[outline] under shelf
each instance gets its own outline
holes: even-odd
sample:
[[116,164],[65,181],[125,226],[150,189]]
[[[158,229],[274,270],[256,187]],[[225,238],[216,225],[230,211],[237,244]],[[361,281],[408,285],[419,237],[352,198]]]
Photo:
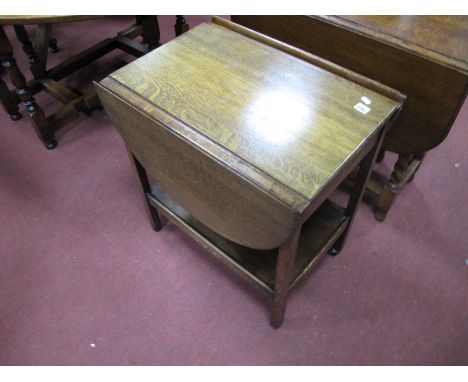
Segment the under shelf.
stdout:
[[[265,289],[273,294],[276,266],[277,250],[256,250],[235,243],[219,235],[195,219],[184,209],[157,186],[153,186],[151,194],[146,195],[151,205],[185,231],[204,247],[246,279]],[[294,273],[290,287],[294,288],[328,251],[349,223],[349,218],[345,216],[345,212],[343,208],[327,200],[322,204],[303,226],[295,262]]]

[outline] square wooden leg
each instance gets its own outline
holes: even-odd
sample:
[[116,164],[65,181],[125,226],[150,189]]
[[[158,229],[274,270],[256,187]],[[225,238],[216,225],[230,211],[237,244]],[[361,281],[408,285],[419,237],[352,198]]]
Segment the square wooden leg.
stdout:
[[147,194],[151,194],[151,188],[146,171],[140,163],[130,151],[128,151],[129,158],[137,178],[140,187],[143,200],[148,216],[152,226],[155,231],[161,231],[162,226],[158,212],[153,206],[148,203]]
[[272,304],[271,321],[271,325],[276,329],[280,327],[284,320],[286,305],[292,273],[300,236],[301,226],[299,226],[291,238],[279,248],[278,252],[273,299]]
[[378,155],[382,143],[386,128],[384,128],[379,137],[379,138],[374,147],[363,159],[360,164],[358,174],[346,208],[346,214],[350,219],[349,223],[345,230],[338,239],[328,253],[334,257],[339,253],[345,242],[351,228],[357,208],[361,200],[366,189],[366,185],[368,181]]

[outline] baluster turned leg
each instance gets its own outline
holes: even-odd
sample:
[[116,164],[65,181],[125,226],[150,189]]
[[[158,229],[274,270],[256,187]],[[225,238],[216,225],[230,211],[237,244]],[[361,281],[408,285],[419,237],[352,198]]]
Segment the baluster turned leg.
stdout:
[[35,101],[23,75],[20,71],[16,64],[16,61],[13,57],[11,45],[3,28],[3,26],[0,26],[0,56],[2,60],[2,65],[6,70],[13,84],[16,88],[16,92],[25,105],[27,111],[31,119],[36,132],[49,150],[56,147],[55,135],[44,113]]
[[149,50],[152,50],[160,46],[161,46],[160,41],[160,31],[158,17],[156,16],[136,16],[136,23],[142,26],[143,31],[142,32],[143,43],[148,45]]
[[409,183],[413,181],[416,174],[425,156],[425,153],[422,154],[419,154],[415,155],[413,160],[415,163],[410,174],[409,173],[408,179],[405,183]]
[[382,221],[386,218],[388,211],[392,205],[395,197],[402,185],[404,181],[406,173],[409,167],[410,162],[413,160],[414,156],[413,154],[400,154],[394,168],[389,180],[386,184],[377,202],[375,209],[375,216],[378,220]]
[[181,15],[177,15],[176,18],[176,22],[174,26],[176,36],[178,36],[188,31],[189,30],[189,26],[186,22],[185,18]]
[[46,72],[42,68],[42,66],[34,48],[32,43],[29,38],[29,34],[23,25],[15,25],[14,28],[17,37],[21,44],[21,46],[28,59],[29,65],[34,78],[36,79],[43,78]]
[[300,225],[289,240],[279,248],[278,253],[276,268],[274,291],[272,304],[271,321],[271,325],[276,329],[280,327],[284,320],[287,299],[289,292],[289,287],[293,273],[294,265],[301,229]]
[[400,154],[394,168],[389,180],[380,195],[375,208],[374,214],[377,220],[381,221],[385,220],[388,212],[392,205],[397,194],[405,184],[412,181],[419,166],[423,158],[424,154]]
[[10,91],[4,81],[0,77],[0,102],[5,110],[10,116],[13,121],[19,120],[21,118],[21,114],[19,111],[17,100],[14,96]]

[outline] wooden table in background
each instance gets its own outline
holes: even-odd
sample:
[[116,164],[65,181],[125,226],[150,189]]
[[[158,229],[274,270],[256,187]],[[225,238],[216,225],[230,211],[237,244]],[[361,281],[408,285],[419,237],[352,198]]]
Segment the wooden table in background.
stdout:
[[[65,87],[59,81],[115,49],[119,49],[135,56],[139,57],[160,46],[160,34],[157,16],[136,16],[136,23],[112,37],[105,39],[74,56],[69,58],[52,68],[47,70],[47,56],[49,46],[53,52],[58,51],[57,41],[50,37],[51,26],[57,23],[76,22],[109,16],[0,16],[0,57],[2,66],[6,71],[15,89],[11,92],[0,76],[0,102],[13,121],[17,120],[22,117],[17,104],[23,103],[38,136],[47,149],[54,149],[57,144],[55,133],[69,122],[77,117],[80,112],[87,115],[100,106],[99,100],[94,91],[84,94],[79,94],[75,91]],[[27,81],[25,76],[19,69],[14,58],[12,46],[4,30],[4,26],[13,26],[17,37],[28,60],[32,75],[32,79]],[[32,96],[42,90],[64,104],[61,109],[49,116],[46,115]],[[176,16],[175,32],[177,36],[189,29],[183,16]],[[25,25],[37,25],[34,43],[31,42]],[[142,36],[145,46],[132,40],[138,36]]]
[[[158,210],[244,278],[272,296],[271,324],[277,329],[283,322],[287,295],[317,264],[326,253],[337,254],[347,237],[386,128],[401,107],[404,97],[394,90],[311,55],[219,18],[214,18],[214,23],[202,24],[158,49],[113,73],[97,85],[99,97],[125,143],[139,181],[148,213],[155,229],[161,229]],[[346,208],[327,200],[331,193],[360,163],[359,173]],[[147,173],[158,183],[151,188]],[[372,102],[371,108],[361,102]]]
[[233,21],[252,29],[298,47],[398,90],[408,97],[399,118],[388,133],[383,144],[383,149],[399,154],[393,173],[384,188],[371,184],[373,191],[379,195],[375,213],[379,220],[384,220],[394,198],[404,184],[412,179],[425,153],[442,142],[450,130],[467,93],[468,85],[468,16],[232,16]]

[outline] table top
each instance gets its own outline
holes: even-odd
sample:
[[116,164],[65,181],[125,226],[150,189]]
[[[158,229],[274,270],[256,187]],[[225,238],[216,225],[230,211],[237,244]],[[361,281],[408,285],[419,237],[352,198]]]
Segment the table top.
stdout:
[[354,30],[416,54],[440,64],[448,66],[468,74],[468,16],[440,16],[436,15],[426,16],[415,15],[383,16],[363,16],[354,15],[350,16],[315,16]]
[[380,95],[344,78],[221,26],[209,23],[205,23],[111,74],[110,79],[126,90],[138,95],[155,107],[169,113],[174,120],[180,121],[309,200],[335,175],[401,104],[396,101]]

